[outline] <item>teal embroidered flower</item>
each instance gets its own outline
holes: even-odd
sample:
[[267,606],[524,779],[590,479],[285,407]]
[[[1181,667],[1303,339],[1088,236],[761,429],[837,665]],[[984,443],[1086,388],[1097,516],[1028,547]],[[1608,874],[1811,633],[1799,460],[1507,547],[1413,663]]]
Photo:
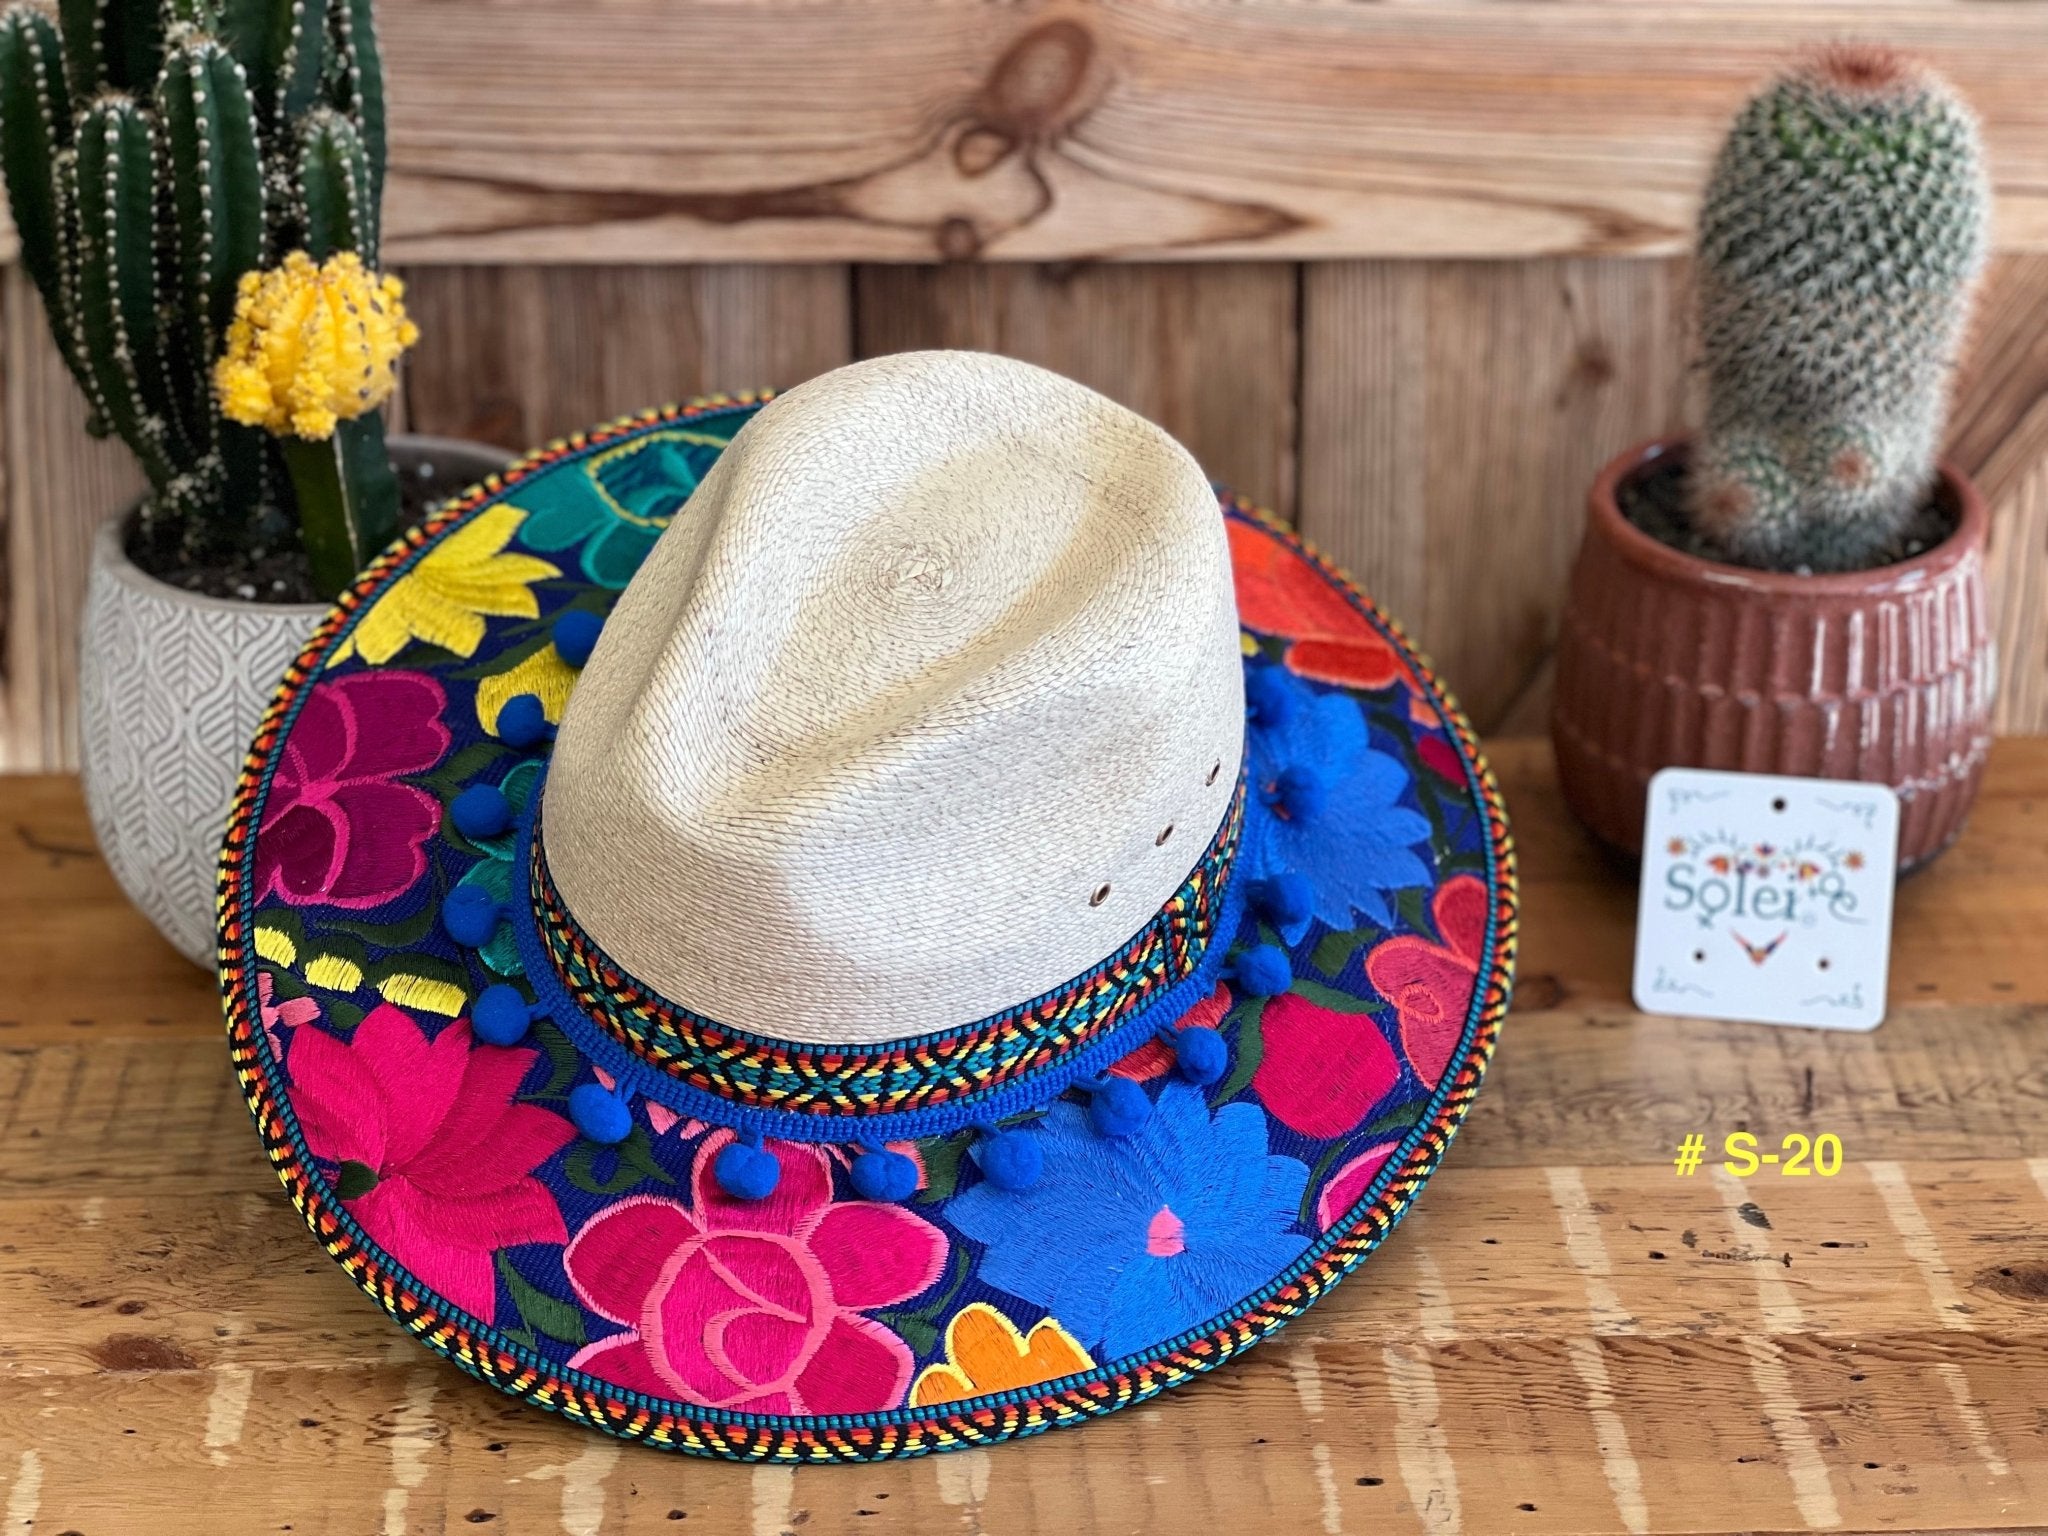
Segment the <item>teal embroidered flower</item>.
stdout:
[[566,471],[541,475],[526,484],[519,505],[529,514],[519,533],[522,543],[537,551],[559,552],[581,543],[580,563],[587,579],[604,588],[623,589],[634,574],[673,515],[683,506],[747,417],[732,415],[698,427],[678,426],[640,434],[593,454]]
[[[465,873],[457,884],[481,888],[500,904],[513,903],[515,886],[524,900],[524,881],[515,878],[514,866],[518,836],[517,823],[524,813],[541,770],[539,761],[528,760],[511,769],[498,785],[513,810],[514,826],[499,836],[469,840],[485,857]],[[500,977],[524,974],[511,927],[501,922],[488,942],[477,951],[488,968]]]

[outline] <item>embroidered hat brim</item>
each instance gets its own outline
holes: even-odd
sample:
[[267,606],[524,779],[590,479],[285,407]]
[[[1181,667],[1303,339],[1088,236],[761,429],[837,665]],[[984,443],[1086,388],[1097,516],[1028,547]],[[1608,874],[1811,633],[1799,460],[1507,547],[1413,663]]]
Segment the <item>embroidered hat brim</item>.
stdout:
[[[577,679],[563,613],[601,617],[761,396],[675,406],[551,446],[455,500],[378,561],[322,623],[272,703],[239,784],[221,867],[221,973],[233,1059],[270,1157],[316,1238],[411,1334],[501,1390],[632,1440],[740,1460],[863,1460],[999,1441],[1124,1407],[1218,1365],[1302,1312],[1382,1241],[1435,1167],[1477,1089],[1507,1004],[1515,934],[1514,871],[1503,806],[1459,710],[1391,621],[1274,518],[1224,497],[1248,672],[1250,793],[1283,762],[1315,764],[1322,803],[1313,823],[1263,812],[1231,879],[1240,888],[1288,875],[1291,902],[1244,915],[1245,937],[1285,954],[1278,990],[1206,974],[1177,1024],[1217,1029],[1228,1054],[1206,1084],[1174,1071],[1173,1035],[1128,1050],[1108,1071],[1143,1088],[1150,1116],[1126,1137],[1099,1136],[1079,1102],[1058,1097],[1030,1117],[1046,1171],[1028,1190],[999,1189],[982,1168],[973,1131],[951,1128],[890,1143],[914,1165],[917,1189],[900,1199],[866,1199],[853,1184],[851,1140],[768,1141],[779,1174],[765,1199],[735,1199],[712,1174],[736,1122],[638,1099],[625,1135],[604,1145],[579,1132],[570,1098],[620,1075],[546,1021],[509,1045],[488,1043],[474,1000],[546,958],[509,923],[457,944],[439,916],[459,888],[496,910],[528,897],[519,824],[458,830],[450,805],[479,782],[499,787],[517,818],[546,772],[547,745],[508,746],[501,716],[518,699],[556,721]],[[768,1091],[735,1070],[708,1078],[722,1095]]]

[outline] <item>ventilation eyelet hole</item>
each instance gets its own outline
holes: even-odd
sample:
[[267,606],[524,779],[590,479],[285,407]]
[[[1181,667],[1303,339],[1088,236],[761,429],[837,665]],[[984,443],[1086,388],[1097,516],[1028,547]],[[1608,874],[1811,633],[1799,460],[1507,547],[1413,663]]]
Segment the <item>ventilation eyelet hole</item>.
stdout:
[[1205,785],[1213,785],[1220,775],[1221,765],[1220,760],[1211,767],[1205,780]]
[[1106,901],[1111,892],[1111,885],[1105,882],[1096,889],[1089,899],[1089,906],[1098,907]]
[[1155,839],[1155,846],[1164,846],[1171,837],[1175,829],[1174,824],[1169,822],[1161,831]]

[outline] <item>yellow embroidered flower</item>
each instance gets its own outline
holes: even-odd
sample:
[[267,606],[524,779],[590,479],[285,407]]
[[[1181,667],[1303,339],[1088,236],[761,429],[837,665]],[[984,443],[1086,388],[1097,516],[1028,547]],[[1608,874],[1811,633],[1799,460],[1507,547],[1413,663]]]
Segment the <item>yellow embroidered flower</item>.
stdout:
[[297,952],[296,944],[290,935],[280,928],[259,925],[255,931],[255,948],[260,957],[282,967],[289,968],[296,964]]
[[467,1005],[468,997],[462,988],[452,983],[406,973],[395,973],[377,982],[377,990],[385,1001],[414,1012],[426,1012],[451,1018],[461,1013]]
[[361,984],[364,976],[359,965],[343,957],[324,953],[308,959],[303,973],[308,983],[322,989],[345,993],[354,992]]
[[538,617],[539,608],[530,584],[561,574],[554,565],[529,555],[502,553],[526,514],[500,504],[483,511],[430,549],[375,602],[330,661],[330,666],[358,653],[372,666],[386,663],[414,638],[439,646],[461,657],[472,656],[485,635],[485,616]]
[[558,724],[579,674],[564,661],[551,643],[539,649],[505,672],[479,680],[477,691],[477,715],[483,730],[495,736],[499,712],[511,698],[527,693],[539,697],[546,720]]
[[317,266],[305,251],[293,251],[278,267],[242,275],[224,354],[215,368],[215,386],[222,413],[235,422],[314,440],[331,437],[338,420],[357,418],[381,406],[395,388],[394,363],[419,336],[402,303],[403,283],[365,268],[356,252],[340,252]]
[[1094,1362],[1084,1348],[1055,1319],[1048,1317],[1034,1326],[1026,1338],[1007,1317],[985,1302],[973,1302],[962,1308],[948,1324],[945,1342],[946,1362],[927,1367],[915,1381],[909,1399],[914,1408],[959,1401],[976,1396],[1039,1384],[1092,1368]]

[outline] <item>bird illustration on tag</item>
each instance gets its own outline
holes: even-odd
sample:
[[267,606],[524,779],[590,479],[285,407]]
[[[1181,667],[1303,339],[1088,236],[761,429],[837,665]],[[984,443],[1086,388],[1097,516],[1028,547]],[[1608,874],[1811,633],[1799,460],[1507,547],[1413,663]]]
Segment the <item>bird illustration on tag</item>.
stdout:
[[1777,937],[1762,945],[1752,943],[1739,933],[1731,929],[1731,935],[1742,948],[1755,966],[1762,966],[1780,946],[1788,935],[1789,930],[1780,933]]

